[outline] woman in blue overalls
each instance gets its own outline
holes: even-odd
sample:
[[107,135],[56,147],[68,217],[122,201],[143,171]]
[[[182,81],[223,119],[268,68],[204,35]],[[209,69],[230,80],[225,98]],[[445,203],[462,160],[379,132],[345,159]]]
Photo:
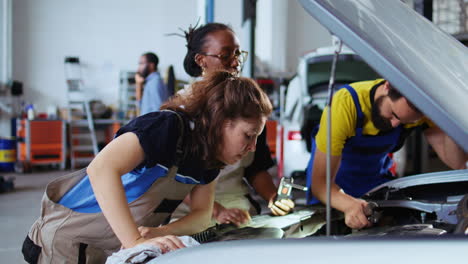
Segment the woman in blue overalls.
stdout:
[[[176,236],[192,234],[204,230],[211,219],[214,191],[214,181],[220,169],[227,164],[233,164],[255,149],[256,138],[262,131],[267,117],[273,109],[267,97],[252,79],[235,77],[227,72],[217,72],[192,85],[193,92],[188,96],[176,96],[163,106],[163,111],[149,113],[133,120],[117,132],[116,138],[99,153],[87,168],[57,179],[48,185],[42,201],[41,214],[32,227],[23,245],[23,253],[28,263],[101,263],[104,257],[121,247],[128,248],[143,243],[152,243],[165,251],[184,247]],[[192,210],[190,214],[176,222],[164,225],[172,212],[189,192],[192,199]]]

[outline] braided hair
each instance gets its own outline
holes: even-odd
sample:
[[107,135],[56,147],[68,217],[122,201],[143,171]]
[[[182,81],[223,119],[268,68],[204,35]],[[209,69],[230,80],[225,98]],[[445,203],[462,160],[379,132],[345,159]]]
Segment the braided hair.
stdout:
[[190,26],[188,30],[184,32],[187,43],[186,45],[187,49],[187,53],[184,59],[184,69],[190,76],[195,77],[201,76],[202,72],[202,68],[196,63],[195,58],[196,54],[201,52],[206,40],[207,35],[216,31],[229,30],[233,32],[232,28],[225,24],[219,23],[209,23],[204,25],[197,28],[197,24],[194,28]]

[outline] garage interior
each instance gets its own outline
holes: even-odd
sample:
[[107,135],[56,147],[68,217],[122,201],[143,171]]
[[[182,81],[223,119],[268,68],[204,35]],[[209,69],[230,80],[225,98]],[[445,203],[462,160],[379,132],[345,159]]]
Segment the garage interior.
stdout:
[[[34,0],[0,0],[0,152],[0,174],[1,178],[0,199],[0,258],[2,263],[24,263],[21,246],[30,226],[38,216],[41,198],[49,181],[86,166],[101,149],[112,140],[117,130],[138,115],[135,99],[135,76],[139,55],[149,51],[157,53],[160,60],[158,68],[166,83],[170,80],[173,90],[177,91],[194,80],[184,71],[183,62],[186,51],[185,39],[176,35],[191,25],[213,22],[226,23],[238,34],[243,49],[250,51],[241,76],[254,78],[268,94],[275,110],[267,122],[267,141],[276,165],[269,170],[277,187],[283,177],[294,177],[294,183],[300,186],[291,192],[297,206],[305,206],[305,192],[297,189],[306,185],[304,170],[295,170],[289,175],[285,175],[279,160],[281,124],[282,98],[290,80],[296,76],[300,58],[319,48],[332,45],[332,36],[328,30],[306,12],[298,1],[258,0],[230,1],[226,0],[164,1],[145,0],[134,2],[119,0],[86,1]],[[401,0],[407,5],[466,46],[468,42],[468,2],[464,0]],[[448,170],[422,136],[422,131],[416,131],[407,142],[404,164],[399,173],[399,177]],[[72,116],[73,109],[68,103],[74,80],[79,80],[86,95],[91,95],[89,104],[82,110],[81,128],[74,129],[76,123]],[[92,134],[86,143],[70,140],[74,133]],[[269,214],[268,204],[252,191],[252,196],[261,204],[263,214]]]

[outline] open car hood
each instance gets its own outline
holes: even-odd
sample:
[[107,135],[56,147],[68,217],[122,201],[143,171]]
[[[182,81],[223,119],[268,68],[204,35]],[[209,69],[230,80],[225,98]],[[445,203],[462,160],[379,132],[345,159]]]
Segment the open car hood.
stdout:
[[392,83],[398,90],[458,143],[468,153],[468,49],[454,38],[441,30],[399,0],[299,0],[304,9],[360,56],[384,78]]
[[436,239],[420,238],[390,238],[380,237],[377,244],[375,238],[337,239],[333,238],[257,240],[233,241],[205,244],[195,247],[186,248],[167,253],[148,263],[168,264],[179,263],[202,263],[245,264],[282,263],[299,264],[311,262],[318,263],[345,263],[352,264],[373,263],[377,261],[381,264],[408,263],[423,263],[428,264],[451,263],[459,263],[466,258],[466,249],[468,242],[465,238]]
[[389,189],[393,191],[397,191],[398,190],[416,186],[437,184],[444,183],[451,183],[468,182],[468,170],[457,170],[438,172],[416,175],[409,177],[405,177],[393,180],[382,184],[376,187],[369,191],[366,195],[371,196],[375,193],[383,189]]

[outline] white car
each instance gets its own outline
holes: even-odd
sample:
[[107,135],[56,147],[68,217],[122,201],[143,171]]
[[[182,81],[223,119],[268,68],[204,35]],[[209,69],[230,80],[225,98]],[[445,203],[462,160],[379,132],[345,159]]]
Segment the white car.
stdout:
[[[331,66],[335,49],[333,46],[329,46],[316,49],[300,58],[296,75],[290,82],[287,88],[284,98],[284,106],[280,115],[279,133],[277,135],[277,143],[278,149],[277,153],[278,169],[279,176],[298,176],[305,173],[305,169],[308,163],[310,155],[310,133],[312,129],[320,120],[321,112],[326,104],[327,96],[327,90],[330,77]],[[343,45],[337,63],[335,82],[335,89],[345,84],[365,80],[370,80],[379,78],[378,74],[350,49]]]

